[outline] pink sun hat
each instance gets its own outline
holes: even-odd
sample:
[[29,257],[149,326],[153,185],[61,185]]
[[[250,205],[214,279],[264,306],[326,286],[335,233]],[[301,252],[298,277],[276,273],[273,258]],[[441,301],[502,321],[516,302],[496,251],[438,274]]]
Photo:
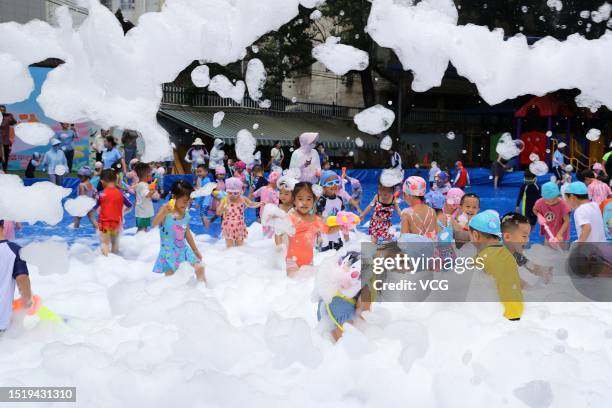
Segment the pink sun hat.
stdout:
[[225,184],[226,192],[231,193],[241,193],[243,190],[243,184],[242,180],[236,177],[231,177],[225,181]]
[[450,205],[459,205],[463,196],[465,195],[464,191],[459,188],[452,188],[447,192],[446,197],[446,202]]

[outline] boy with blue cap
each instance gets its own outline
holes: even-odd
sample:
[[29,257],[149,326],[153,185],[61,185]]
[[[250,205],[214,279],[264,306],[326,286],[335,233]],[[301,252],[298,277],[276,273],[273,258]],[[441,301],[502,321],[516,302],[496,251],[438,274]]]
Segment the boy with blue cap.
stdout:
[[597,204],[593,202],[589,199],[587,186],[582,182],[578,181],[570,184],[565,193],[568,203],[574,210],[574,222],[576,227],[578,238],[577,242],[606,242],[603,219],[601,212]]
[[521,281],[518,271],[518,265],[513,255],[500,241],[502,235],[500,218],[498,212],[491,210],[487,210],[475,215],[469,222],[470,239],[479,251],[477,258],[482,260],[484,272],[494,278],[499,297],[504,307],[504,317],[513,321],[520,320],[524,309],[523,302]]
[[[319,198],[316,205],[317,213],[322,216],[325,221],[327,217],[337,215],[339,211],[344,211],[344,201],[337,195],[341,182],[340,177],[334,172],[330,170],[322,171],[320,178],[320,184],[323,189],[323,194]],[[333,249],[338,250],[343,247],[343,243],[340,231],[335,231],[328,234],[321,233],[322,242],[321,247],[321,253]],[[345,241],[349,240],[348,234],[344,234]]]
[[[565,242],[569,241],[570,218],[571,208],[561,197],[561,193],[557,184],[551,181],[542,185],[542,197],[536,201],[532,211],[536,216],[541,226],[540,230],[540,234],[545,236],[545,242],[550,242],[552,239],[561,242]],[[546,230],[546,226],[551,234],[549,235]]]

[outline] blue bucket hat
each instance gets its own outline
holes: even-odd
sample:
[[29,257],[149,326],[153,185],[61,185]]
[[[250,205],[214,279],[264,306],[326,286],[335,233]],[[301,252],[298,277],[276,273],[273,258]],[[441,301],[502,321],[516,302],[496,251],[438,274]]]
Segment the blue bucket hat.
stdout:
[[330,180],[334,178],[340,179],[339,175],[335,173],[336,172],[329,170],[325,170],[327,171],[323,171],[320,177],[320,185],[323,186]]
[[492,210],[487,210],[477,214],[471,219],[469,223],[469,227],[480,232],[498,236],[498,237],[502,237],[501,228],[500,215],[496,211]]
[[542,197],[545,199],[550,200],[556,198],[560,196],[560,191],[558,185],[554,182],[548,182],[542,185]]
[[445,203],[445,198],[443,194],[439,191],[431,191],[425,195],[425,200],[427,205],[437,210],[439,210],[443,208]]
[[82,176],[91,177],[92,173],[92,172],[89,166],[83,166],[78,170],[77,175]]
[[565,192],[567,194],[583,195],[587,195],[588,193],[588,189],[585,183],[578,181],[574,182],[572,182],[568,187]]
[[445,183],[446,182],[449,180],[449,175],[445,171],[441,171],[443,172],[438,173],[437,178],[438,176],[438,180]]

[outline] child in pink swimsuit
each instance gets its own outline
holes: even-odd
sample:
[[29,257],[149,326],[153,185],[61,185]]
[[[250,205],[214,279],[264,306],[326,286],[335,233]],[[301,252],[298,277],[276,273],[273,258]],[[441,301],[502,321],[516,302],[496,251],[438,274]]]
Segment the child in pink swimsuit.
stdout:
[[257,208],[261,206],[261,203],[256,203],[243,196],[243,183],[239,178],[231,177],[225,183],[227,197],[222,200],[217,210],[217,215],[223,217],[222,228],[222,235],[226,242],[227,247],[237,246],[241,246],[248,235],[248,231],[246,226],[244,212],[246,207]]

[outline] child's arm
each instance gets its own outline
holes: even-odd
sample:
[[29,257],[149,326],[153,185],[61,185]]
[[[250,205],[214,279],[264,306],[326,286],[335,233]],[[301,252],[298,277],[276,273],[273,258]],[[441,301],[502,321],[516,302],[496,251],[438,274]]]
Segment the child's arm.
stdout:
[[259,202],[255,202],[251,200],[248,198],[244,197],[244,201],[247,207],[252,208],[258,208],[263,206],[263,203]]
[[364,211],[360,213],[360,218],[363,220],[372,209],[373,207],[373,202],[374,204],[377,198],[377,194],[373,199],[371,203],[366,207]]
[[570,219],[569,214],[565,214],[563,218],[563,223],[559,231],[556,236],[556,237],[559,241],[563,241],[565,233],[569,229],[570,223]]
[[28,274],[20,274],[15,278],[17,286],[19,290],[21,298],[24,302],[24,306],[30,307],[32,300],[31,283]]
[[81,195],[85,195],[84,186],[83,184],[79,184],[79,189],[77,190],[79,190],[78,194],[79,196]]
[[410,231],[410,219],[407,213],[401,213],[401,226],[400,233],[402,234],[411,232]]
[[401,213],[401,209],[398,202],[397,198],[394,198],[394,208],[398,215],[402,214]]
[[197,247],[190,229],[191,228],[187,227],[186,234],[186,239],[189,245],[198,259],[199,259],[201,262],[203,258],[198,248]]
[[154,218],[152,222],[152,227],[155,227],[161,225],[166,217],[169,213],[170,211],[168,207],[168,206],[167,202],[166,204],[162,205]]
[[581,233],[579,237],[577,242],[586,242],[587,239],[591,232],[592,228],[591,224],[590,224],[586,223],[588,224],[583,224],[582,227]]

